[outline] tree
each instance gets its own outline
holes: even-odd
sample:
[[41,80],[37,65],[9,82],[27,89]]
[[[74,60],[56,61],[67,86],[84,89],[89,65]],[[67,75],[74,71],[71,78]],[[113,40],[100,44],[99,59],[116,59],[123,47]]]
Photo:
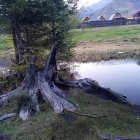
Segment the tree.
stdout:
[[69,22],[72,15],[73,17],[74,11],[73,7],[70,8],[63,0],[41,0],[43,1],[37,0],[11,0],[13,1],[6,0],[2,0],[0,1],[1,9],[0,8],[1,15],[1,19],[4,21],[10,22],[9,23],[11,27],[11,33],[12,33],[15,50],[16,57],[16,64],[20,63],[24,59],[24,55],[26,52],[28,50],[35,47],[49,47],[56,41],[60,42],[59,43],[61,47],[62,46],[60,50],[67,52],[71,49],[66,46],[67,45],[68,45],[65,38],[69,37],[68,33],[71,28],[73,23]]
[[25,29],[27,32],[26,27],[33,25],[31,26],[35,26],[35,24],[39,24],[39,23],[43,22],[42,17],[41,4],[39,1],[35,1],[29,0],[28,1],[24,0],[1,0],[0,3],[0,16],[2,20],[9,23],[10,27],[11,30],[10,30],[13,37],[13,41],[15,50],[15,55],[16,63],[18,63],[24,59],[24,55],[26,51],[27,47],[28,43],[27,45],[28,39],[27,41],[28,33],[24,33]]
[[25,104],[20,106],[19,117],[26,121],[31,111],[40,111],[38,97],[40,93],[45,101],[50,103],[56,113],[61,113],[65,110],[72,112],[76,112],[77,110],[76,106],[69,101],[64,93],[58,86],[59,85],[67,86],[77,88],[81,88],[86,90],[91,89],[95,91],[103,92],[119,102],[125,103],[129,104],[124,97],[104,88],[102,88],[94,81],[90,79],[86,79],[71,81],[67,81],[60,77],[59,77],[57,69],[56,58],[57,51],[60,47],[62,51],[63,50],[67,50],[65,44],[65,39],[69,33],[71,28],[71,24],[70,20],[72,15],[74,14],[74,10],[75,4],[73,4],[73,1],[69,1],[70,5],[66,4],[63,0],[1,0],[1,16],[5,18],[5,20],[9,21],[12,28],[12,32],[15,49],[16,55],[18,63],[23,60],[24,56],[27,52],[27,49],[47,45],[47,47],[50,47],[50,44],[53,44],[48,58],[45,62],[45,65],[40,69],[36,66],[37,56],[31,52],[27,71],[24,79],[20,86],[14,90],[4,95],[0,96],[0,106],[4,105],[10,98],[16,95],[20,95],[22,93],[31,97],[31,100],[32,106],[29,106],[29,104]]

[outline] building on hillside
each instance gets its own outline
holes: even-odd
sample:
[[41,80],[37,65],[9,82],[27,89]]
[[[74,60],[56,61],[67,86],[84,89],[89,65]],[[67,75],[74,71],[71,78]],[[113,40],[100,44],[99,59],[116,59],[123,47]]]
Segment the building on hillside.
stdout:
[[100,21],[105,21],[106,19],[105,20],[104,16],[99,16],[98,19]]
[[116,13],[112,15],[111,16],[109,19],[110,20],[123,19],[125,17],[122,17],[120,13]]
[[82,19],[83,20],[80,22],[85,23],[89,22],[90,18],[88,17],[84,17],[86,18]]
[[139,11],[133,15],[133,18],[136,19],[140,19],[140,11]]

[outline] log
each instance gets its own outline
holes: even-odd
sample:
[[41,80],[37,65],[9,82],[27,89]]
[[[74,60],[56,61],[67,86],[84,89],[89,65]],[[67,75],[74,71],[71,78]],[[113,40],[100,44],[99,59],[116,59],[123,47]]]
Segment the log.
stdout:
[[131,105],[131,103],[126,99],[128,98],[124,96],[109,89],[102,87],[94,80],[88,78],[84,79],[69,81],[70,80],[65,80],[61,78],[60,78],[56,80],[57,83],[62,85],[64,86],[68,86],[74,88],[80,88],[86,91],[88,91],[87,93],[93,94],[93,93],[98,95],[106,99],[111,100],[118,103],[126,104]]

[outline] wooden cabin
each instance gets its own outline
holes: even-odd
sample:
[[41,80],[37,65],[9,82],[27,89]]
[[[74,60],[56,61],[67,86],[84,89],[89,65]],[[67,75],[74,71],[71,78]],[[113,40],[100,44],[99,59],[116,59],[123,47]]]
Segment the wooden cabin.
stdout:
[[140,11],[139,11],[133,15],[133,18],[136,19],[140,19]]
[[100,21],[105,21],[106,19],[105,20],[104,16],[99,16],[98,19]]
[[110,20],[123,19],[123,18],[120,13],[116,13],[112,15],[111,16],[109,19]]
[[86,18],[82,19],[83,20],[80,22],[85,23],[89,22],[90,18],[88,17],[84,17]]

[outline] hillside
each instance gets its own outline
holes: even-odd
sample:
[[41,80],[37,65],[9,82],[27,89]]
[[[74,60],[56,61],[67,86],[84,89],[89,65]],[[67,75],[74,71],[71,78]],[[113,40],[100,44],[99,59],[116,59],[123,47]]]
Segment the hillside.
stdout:
[[94,20],[98,18],[98,16],[103,15],[106,19],[110,19],[108,18],[114,13],[118,12],[122,14],[122,16],[127,16],[132,15],[138,11],[140,10],[140,1],[138,0],[113,0],[113,1],[105,6],[105,7],[98,10],[92,13],[92,15],[91,19]]
[[81,7],[81,9],[79,9],[79,14],[81,15],[79,15],[81,19],[87,16],[92,16],[93,13],[98,10],[104,7],[112,1],[113,0],[101,0],[100,2],[90,5],[92,6]]
[[93,16],[92,15],[92,19],[97,19],[99,15],[103,15],[106,19],[110,19],[108,18],[114,13],[118,12],[122,14],[122,16],[127,16],[132,15],[138,11],[139,9],[140,11],[140,1],[134,0],[122,0],[124,1],[120,0],[113,0],[112,2],[103,8],[95,12]]

